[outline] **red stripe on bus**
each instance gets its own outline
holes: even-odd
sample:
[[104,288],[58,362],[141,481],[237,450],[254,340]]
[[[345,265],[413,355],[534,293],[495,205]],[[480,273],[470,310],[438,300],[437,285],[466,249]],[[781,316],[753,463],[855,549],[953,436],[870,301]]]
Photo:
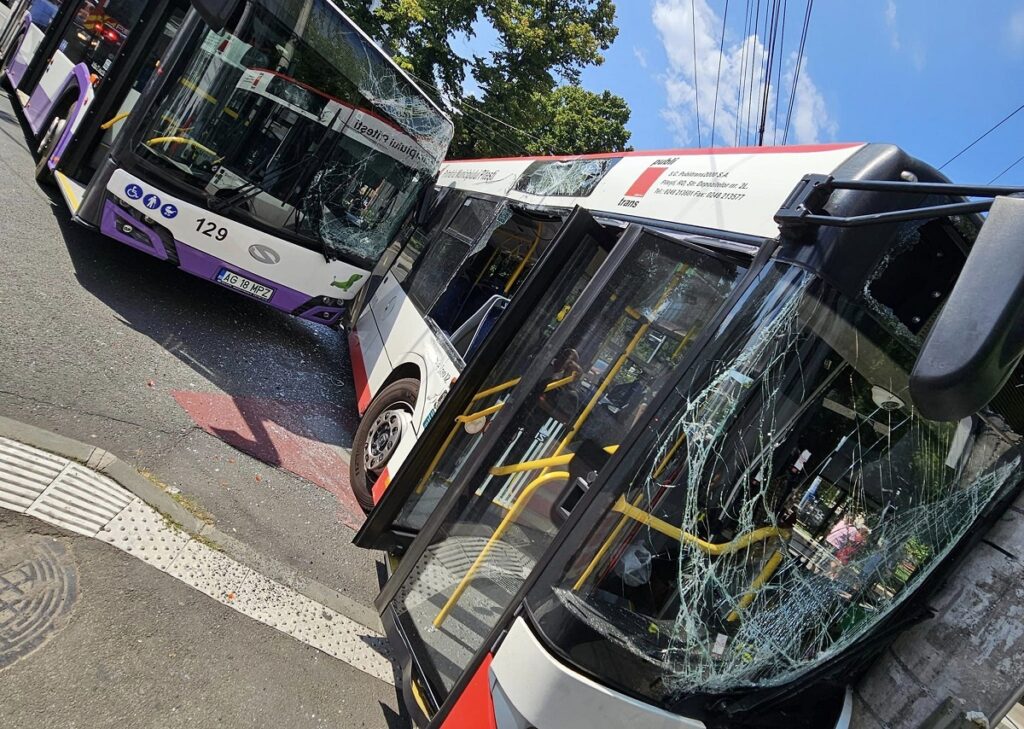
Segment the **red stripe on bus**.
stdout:
[[475,163],[497,161],[543,160],[564,161],[582,159],[601,159],[633,157],[685,156],[747,154],[769,154],[808,153],[839,150],[862,146],[862,141],[852,143],[834,143],[810,145],[797,145],[770,147],[740,147],[706,148],[618,152],[577,155],[531,156],[473,159],[446,160],[446,163]]
[[625,196],[632,197],[643,197],[660,177],[668,168],[667,166],[653,166],[646,169],[633,183],[625,193]]
[[460,696],[443,723],[440,729],[497,729],[497,725],[490,687],[490,667],[493,657],[488,654]]
[[357,332],[350,328],[348,336],[350,359],[352,365],[354,386],[357,396],[357,412],[362,415],[370,404],[371,398],[367,374]]
[[386,467],[385,467],[373,486],[371,492],[374,504],[380,503],[379,502],[390,483],[390,476]]

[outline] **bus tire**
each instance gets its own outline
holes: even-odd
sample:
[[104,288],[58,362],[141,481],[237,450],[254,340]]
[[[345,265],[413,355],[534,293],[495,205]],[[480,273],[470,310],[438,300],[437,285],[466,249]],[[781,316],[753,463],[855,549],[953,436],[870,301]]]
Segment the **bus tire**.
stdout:
[[55,182],[52,172],[48,166],[48,162],[56,147],[66,125],[66,120],[59,116],[55,116],[41,139],[38,149],[39,158],[35,170],[35,179],[42,186],[54,186]]
[[353,439],[350,464],[350,484],[354,495],[364,511],[369,512],[374,507],[373,487],[377,479],[387,465],[403,434],[399,414],[404,411],[411,416],[414,411],[420,387],[419,379],[405,378],[389,384],[373,399],[362,418]]

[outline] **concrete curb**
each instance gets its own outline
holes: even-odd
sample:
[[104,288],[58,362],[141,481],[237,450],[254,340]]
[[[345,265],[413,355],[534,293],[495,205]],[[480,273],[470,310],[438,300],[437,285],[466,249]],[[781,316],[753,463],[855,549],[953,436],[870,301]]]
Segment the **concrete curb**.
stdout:
[[147,504],[175,522],[186,532],[212,542],[232,559],[268,577],[378,633],[384,632],[376,611],[329,587],[300,574],[295,570],[275,560],[263,556],[244,543],[197,518],[158,486],[143,476],[132,466],[106,450],[27,424],[0,415],[0,437],[5,437],[80,463],[91,469],[106,475]]

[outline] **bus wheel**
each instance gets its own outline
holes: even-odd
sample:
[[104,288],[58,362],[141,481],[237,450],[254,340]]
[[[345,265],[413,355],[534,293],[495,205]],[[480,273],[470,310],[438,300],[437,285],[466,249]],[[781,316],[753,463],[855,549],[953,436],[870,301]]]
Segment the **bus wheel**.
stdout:
[[35,178],[38,183],[49,186],[55,184],[53,176],[47,164],[50,157],[53,153],[62,134],[66,123],[65,119],[58,116],[53,119],[41,140],[37,151],[40,156],[35,171]]
[[368,512],[374,507],[373,486],[383,472],[403,437],[411,436],[412,417],[420,386],[419,381],[413,378],[406,378],[394,382],[384,388],[370,404],[363,416],[354,436],[350,464],[350,481],[352,490],[361,507]]

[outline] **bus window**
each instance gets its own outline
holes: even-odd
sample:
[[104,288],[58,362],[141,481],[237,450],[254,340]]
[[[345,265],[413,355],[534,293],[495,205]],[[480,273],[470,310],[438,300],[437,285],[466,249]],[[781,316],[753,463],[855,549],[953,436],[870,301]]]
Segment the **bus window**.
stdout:
[[58,45],[58,51],[64,54],[72,64],[85,63],[89,70],[94,88],[102,83],[131,29],[135,26],[147,4],[146,0],[111,0],[107,3],[89,0],[82,4]]
[[33,0],[29,4],[27,9],[31,16],[31,23],[41,30],[45,31],[53,20],[57,13],[61,5],[63,0]]
[[[446,260],[448,281],[441,295],[428,310],[428,314],[440,329],[451,335],[499,297],[506,299],[512,297],[524,278],[543,254],[561,224],[561,219],[537,218],[507,207],[491,222],[492,232],[486,232],[464,256],[461,261],[453,260],[458,250],[453,245]],[[456,215],[448,231],[467,223]]]
[[438,300],[472,252],[475,241],[484,235],[484,226],[494,219],[497,203],[479,198],[466,198],[444,230],[433,242],[414,272],[409,288],[409,296],[423,312],[430,312]]
[[658,408],[636,473],[618,483],[612,479],[593,526],[572,551],[553,591],[547,591],[530,605],[545,636],[578,666],[604,673],[616,687],[665,706],[690,691],[725,692],[743,687],[784,684],[831,658],[890,614],[959,539],[989,500],[1011,481],[1020,460],[1019,440],[998,418],[970,417],[959,423],[930,422],[915,412],[907,388],[913,353],[867,313],[801,270],[771,266],[760,279],[734,329]]
[[296,242],[323,253],[328,260],[343,259],[371,268],[390,242],[440,162],[451,133],[450,123],[324,0],[286,6],[265,0],[250,3],[230,30],[208,31],[187,63],[180,64],[135,148],[203,196],[215,198],[214,210],[235,210],[241,217],[286,233]]

